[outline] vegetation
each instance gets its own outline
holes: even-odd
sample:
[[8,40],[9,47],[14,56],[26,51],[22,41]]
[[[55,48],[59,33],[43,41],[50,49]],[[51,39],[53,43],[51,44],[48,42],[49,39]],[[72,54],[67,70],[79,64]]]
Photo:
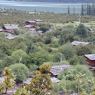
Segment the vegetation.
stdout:
[[[18,83],[19,84],[23,86],[17,88],[19,89],[13,94],[16,95],[49,95],[59,95],[59,93],[67,93],[67,95],[69,95],[75,93],[79,93],[79,95],[95,95],[92,93],[95,93],[95,88],[94,77],[92,73],[85,64],[86,62],[84,55],[87,54],[95,53],[95,33],[93,32],[95,29],[95,22],[90,22],[93,21],[95,17],[83,16],[81,18],[82,22],[78,22],[79,15],[75,15],[67,16],[62,14],[46,13],[39,13],[41,14],[35,13],[30,15],[28,12],[20,12],[16,10],[15,11],[15,12],[8,10],[7,12],[7,16],[2,13],[0,15],[0,25],[2,25],[5,23],[15,23],[19,24],[19,27],[18,34],[14,33],[15,34],[11,34],[17,37],[13,39],[10,39],[6,38],[6,33],[4,32],[0,32],[0,76],[4,77],[4,81],[0,86],[0,94],[6,92],[15,85],[16,87]],[[52,83],[51,78],[51,73],[50,73],[52,65],[65,65],[67,64],[71,66],[71,67],[63,71],[58,77],[60,81],[59,83]],[[32,33],[32,30],[28,29],[25,28],[23,22],[30,19],[36,19],[38,18],[43,20],[42,24],[38,24],[36,28],[36,31],[42,31],[42,33]],[[73,46],[72,43],[74,41],[82,41],[91,43],[87,45],[81,45]],[[23,81],[28,80],[26,79],[32,77],[30,84],[25,85],[24,86]],[[2,75],[3,70],[4,74]],[[14,77],[15,74],[15,79]]]
[[23,64],[19,63],[18,64],[10,65],[9,67],[12,71],[16,77],[16,81],[17,83],[22,82],[23,82],[24,79],[25,81],[28,76],[29,72],[28,68]]

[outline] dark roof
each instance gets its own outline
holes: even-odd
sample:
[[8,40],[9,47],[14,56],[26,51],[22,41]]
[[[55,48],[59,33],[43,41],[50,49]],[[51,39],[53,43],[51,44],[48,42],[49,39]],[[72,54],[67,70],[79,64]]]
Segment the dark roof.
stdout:
[[31,20],[29,21],[25,21],[31,23],[36,23],[36,21],[35,20]]
[[95,54],[87,54],[84,56],[90,60],[94,61],[95,59]]

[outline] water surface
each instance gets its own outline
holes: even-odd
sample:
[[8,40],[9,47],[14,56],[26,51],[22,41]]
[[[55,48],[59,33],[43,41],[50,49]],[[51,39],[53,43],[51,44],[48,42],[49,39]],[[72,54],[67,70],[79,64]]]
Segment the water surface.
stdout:
[[33,10],[40,11],[48,12],[63,13],[67,13],[68,7],[70,8],[71,13],[80,13],[81,11],[81,5],[83,4],[79,3],[51,3],[37,2],[22,2],[14,1],[0,0],[0,8],[5,8],[9,9],[11,8],[14,9],[23,10],[27,11],[25,10],[30,11],[35,11]]

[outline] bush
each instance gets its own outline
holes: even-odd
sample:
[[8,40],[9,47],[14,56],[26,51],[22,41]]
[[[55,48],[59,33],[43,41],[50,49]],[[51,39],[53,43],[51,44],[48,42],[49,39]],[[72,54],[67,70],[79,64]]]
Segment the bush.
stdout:
[[84,65],[76,65],[78,66],[74,66],[70,68],[65,70],[63,74],[63,72],[59,74],[61,75],[57,76],[60,78],[58,79],[61,79],[60,85],[64,88],[62,89],[66,89],[68,91],[72,91],[76,92],[76,93],[84,91],[83,90],[83,89],[88,93],[92,93],[90,92],[91,90],[94,86],[93,80],[94,80],[93,74],[89,71],[88,67],[87,67]]
[[22,82],[24,81],[22,80],[26,80],[27,76],[28,78],[29,71],[27,67],[23,64],[19,63],[20,64],[15,64],[8,67],[12,70],[16,77],[16,81],[17,83]]
[[44,63],[44,62],[48,62],[49,60],[49,53],[43,50],[33,53],[30,55],[31,63],[34,63],[36,65],[40,65]]
[[92,50],[87,46],[80,46],[76,48],[77,54],[78,56],[82,56],[83,55],[92,53]]
[[89,31],[88,30],[83,24],[81,24],[77,27],[76,34],[79,35],[81,37],[87,37],[89,35],[87,35]]
[[76,65],[80,63],[78,57],[79,56],[75,56],[69,60],[71,66],[72,65]]
[[21,63],[19,62],[23,63],[27,63],[28,56],[26,52],[20,49],[18,50],[17,50],[12,53],[12,57],[16,63]]
[[3,70],[5,65],[4,65],[2,60],[0,60],[0,75],[2,73],[2,69]]
[[88,67],[87,67],[84,65],[75,65],[77,66],[72,66],[72,67],[64,70],[64,74],[63,72],[59,74],[58,78],[59,76],[59,79],[67,78],[66,79],[70,80],[74,80],[74,78],[76,74],[81,74],[79,73],[85,74],[85,77],[89,77],[89,78],[93,76],[92,74],[93,73],[89,71]]
[[76,53],[74,49],[70,44],[65,44],[67,45],[64,45],[61,51],[64,55],[66,60],[68,60],[73,57],[75,53]]

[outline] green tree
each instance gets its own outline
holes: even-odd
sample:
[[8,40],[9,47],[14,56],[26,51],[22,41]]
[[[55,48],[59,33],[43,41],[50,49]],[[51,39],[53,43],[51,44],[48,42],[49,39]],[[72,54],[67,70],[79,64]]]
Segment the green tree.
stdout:
[[9,67],[12,71],[16,77],[16,81],[17,83],[22,82],[24,81],[22,80],[26,80],[27,76],[28,78],[29,70],[24,64],[18,63],[19,64],[14,64],[9,66]]
[[73,57],[76,52],[74,48],[69,44],[67,44],[65,45],[58,50],[62,53],[63,53],[64,56],[66,60],[68,60]]
[[87,37],[88,36],[88,32],[89,32],[87,28],[82,24],[81,24],[77,27],[76,34],[79,35],[81,37]]
[[31,63],[33,63],[37,65],[41,65],[42,63],[50,61],[49,60],[49,56],[48,52],[44,51],[45,50],[41,50],[37,52],[31,54],[30,57]]
[[76,47],[76,52],[78,56],[83,56],[83,55],[92,53],[92,50],[88,47],[90,46],[78,46],[80,47]]
[[14,51],[12,54],[12,58],[14,59],[15,63],[27,63],[28,55],[26,54],[27,53],[22,50],[21,49]]

